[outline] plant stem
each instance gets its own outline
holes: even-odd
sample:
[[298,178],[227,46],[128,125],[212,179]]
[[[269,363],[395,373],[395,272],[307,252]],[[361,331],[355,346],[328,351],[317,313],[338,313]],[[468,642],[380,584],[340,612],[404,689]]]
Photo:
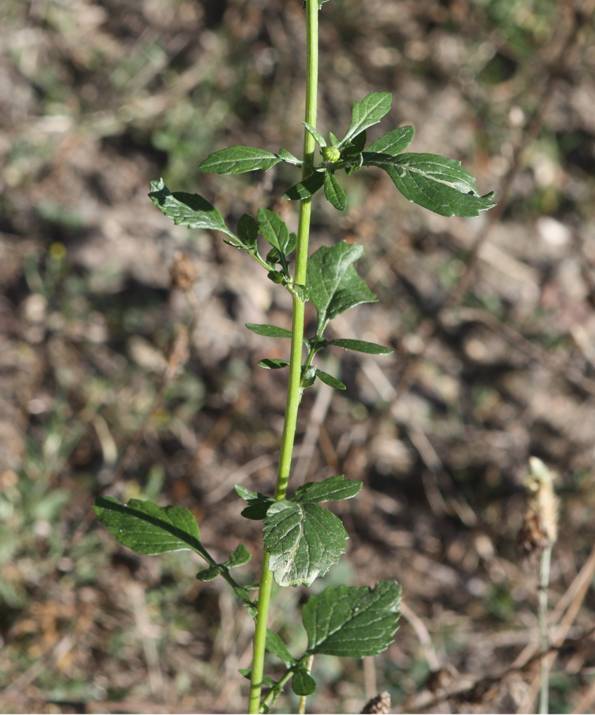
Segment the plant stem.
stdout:
[[[292,299],[293,305],[291,352],[284,426],[281,444],[278,476],[275,494],[276,500],[282,500],[286,494],[290,474],[298,411],[302,393],[301,382],[305,305],[298,295],[294,294]],[[257,609],[257,616],[254,640],[249,708],[249,714],[259,714],[264,666],[268,612],[271,598],[272,580],[268,555],[264,553]],[[316,127],[318,71],[318,0],[306,0],[306,12],[307,60],[305,121]],[[303,286],[306,281],[311,211],[311,199],[300,203],[294,282]],[[305,179],[312,171],[316,145],[313,137],[304,129],[304,154],[302,175]]]
[[552,544],[548,543],[543,550],[540,558],[539,579],[538,608],[538,614],[540,638],[540,650],[542,655],[540,665],[540,686],[539,709],[540,715],[547,715],[549,708],[549,664],[548,660],[549,640],[549,634],[547,618],[548,604],[548,591],[550,576],[550,569],[552,549]]

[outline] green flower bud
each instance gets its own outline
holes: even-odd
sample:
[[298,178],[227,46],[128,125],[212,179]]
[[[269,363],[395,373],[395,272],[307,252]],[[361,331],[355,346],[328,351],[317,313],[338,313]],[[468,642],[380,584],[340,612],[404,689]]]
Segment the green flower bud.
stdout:
[[341,157],[341,152],[337,147],[333,146],[328,146],[323,148],[322,149],[322,155],[325,160],[329,162],[334,163],[338,162]]

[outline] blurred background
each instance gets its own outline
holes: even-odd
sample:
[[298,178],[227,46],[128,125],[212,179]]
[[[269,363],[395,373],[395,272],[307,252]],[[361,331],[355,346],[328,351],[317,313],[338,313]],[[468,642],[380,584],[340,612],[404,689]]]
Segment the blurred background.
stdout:
[[[95,523],[90,504],[99,493],[189,506],[199,518],[205,543],[220,557],[242,540],[255,556],[260,550],[260,524],[242,519],[234,483],[269,492],[274,480],[287,375],[257,368],[260,357],[284,357],[287,345],[248,333],[245,321],[289,325],[287,296],[217,236],[174,227],[147,201],[148,181],[163,175],[171,188],[197,191],[215,203],[233,226],[243,212],[273,206],[295,227],[295,207],[277,197],[296,179],[291,166],[240,177],[201,175],[196,166],[211,150],[235,143],[301,152],[304,70],[304,10],[299,0],[2,0],[0,11],[0,639],[0,709],[4,712],[236,712],[244,710],[247,684],[237,670],[249,666],[252,626],[223,584],[195,581],[199,563],[186,553],[142,558],[120,547]],[[319,657],[313,667],[321,685],[308,706],[317,712],[359,712],[368,697],[387,689],[395,710],[425,712],[535,712],[537,678],[536,560],[525,557],[517,542],[526,504],[523,483],[532,454],[556,471],[561,531],[552,562],[551,627],[556,649],[551,680],[552,712],[593,712],[595,707],[594,580],[595,430],[595,55],[593,3],[546,0],[331,0],[321,12],[320,129],[345,131],[353,101],[374,90],[391,90],[396,98],[384,131],[405,122],[417,127],[413,151],[441,152],[458,159],[477,177],[481,193],[496,189],[499,207],[475,220],[445,219],[407,203],[380,171],[361,172],[347,180],[351,206],[344,216],[318,200],[313,225],[313,246],[344,239],[365,244],[360,271],[379,296],[379,305],[359,307],[336,321],[336,334],[393,345],[393,356],[373,359],[340,352],[329,358],[349,389],[337,395],[324,385],[306,392],[299,425],[294,484],[341,472],[366,482],[360,497],[336,506],[351,535],[348,554],[323,582],[367,584],[385,576],[402,581],[405,597],[402,625],[393,648],[373,662]],[[289,588],[276,598],[271,621],[296,653],[304,643],[296,610],[306,593]],[[257,559],[241,571],[246,582],[257,577]]]

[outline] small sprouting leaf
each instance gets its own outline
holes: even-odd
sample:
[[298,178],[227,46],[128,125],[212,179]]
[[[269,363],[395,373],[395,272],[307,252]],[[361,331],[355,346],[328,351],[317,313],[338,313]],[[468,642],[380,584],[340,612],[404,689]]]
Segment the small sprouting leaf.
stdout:
[[328,132],[329,137],[329,141],[331,146],[336,146],[339,144],[339,140],[337,136],[331,131]]
[[298,668],[293,675],[291,683],[291,687],[294,693],[299,696],[307,696],[312,694],[316,688],[316,683],[313,677],[309,674],[305,668]]
[[361,100],[354,104],[352,112],[352,120],[350,128],[340,144],[343,145],[350,141],[359,134],[375,124],[379,123],[384,116],[390,111],[392,102],[392,95],[388,92],[376,92],[369,94]]
[[183,192],[176,192],[172,193],[162,179],[150,183],[151,190],[149,196],[152,202],[161,212],[172,220],[176,225],[180,225],[195,229],[208,229],[220,231],[231,237],[236,238],[227,226],[221,214],[216,208],[200,195]]
[[110,497],[100,497],[95,500],[94,511],[99,520],[120,543],[141,554],[152,555],[168,552],[188,549],[202,552],[199,527],[192,513],[186,508],[175,506],[161,507],[150,501],[132,499],[125,505]]
[[208,582],[216,579],[221,573],[221,565],[214,565],[198,572],[196,576],[197,579],[203,582]]
[[251,560],[251,555],[247,549],[243,544],[239,544],[230,555],[230,557],[226,560],[225,565],[229,568],[235,568],[243,565],[247,563]]
[[334,501],[350,499],[357,495],[363,486],[363,482],[356,480],[352,480],[346,479],[344,475],[336,475],[317,482],[313,482],[307,483],[297,489],[291,500],[298,502],[317,502]]
[[415,131],[413,126],[404,126],[395,129],[380,137],[367,147],[368,152],[395,156],[405,150],[413,140]]
[[260,209],[257,214],[260,231],[267,242],[282,255],[285,255],[287,249],[290,243],[290,233],[285,223],[278,214],[271,210],[267,209]]
[[286,149],[282,148],[277,154],[280,159],[286,163],[297,166],[301,166],[303,162],[298,158]]
[[253,217],[248,214],[243,214],[239,220],[237,227],[238,237],[243,245],[249,249],[253,248],[256,244],[259,229],[258,222]]
[[303,610],[303,621],[308,637],[308,652],[340,656],[362,657],[376,655],[384,651],[392,642],[398,628],[401,587],[394,581],[381,581],[375,588],[339,586],[326,588],[323,592],[309,599]]
[[308,132],[315,140],[320,147],[326,147],[327,145],[326,141],[322,134],[313,126],[307,122],[304,122],[305,127]]
[[259,170],[266,170],[276,165],[281,159],[277,154],[259,148],[237,145],[213,152],[199,165],[199,169],[204,172],[220,174],[239,174]]
[[302,181],[297,183],[288,189],[285,193],[286,197],[292,200],[306,200],[311,198],[324,184],[324,172],[314,172]]
[[340,242],[329,247],[325,246],[318,249],[311,257],[308,264],[306,288],[309,298],[314,304],[318,312],[319,326],[324,326],[327,320],[331,319],[340,313],[359,304],[369,302],[376,302],[377,298],[359,276],[353,265],[363,254],[363,246]]
[[283,328],[267,324],[258,324],[246,323],[245,327],[256,334],[267,337],[280,338],[291,338],[292,334],[290,330]]
[[276,502],[269,507],[264,524],[264,538],[265,548],[270,557],[269,565],[279,586],[289,586],[302,584],[309,585],[319,576],[324,575],[345,551],[348,536],[340,519],[329,511],[311,502],[300,503],[283,500]]
[[325,172],[324,181],[324,194],[327,199],[338,211],[345,211],[347,197],[345,192],[332,171]]
[[245,518],[255,520],[261,520],[265,518],[268,509],[274,501],[272,498],[260,493],[255,492],[246,488],[237,483],[234,488],[239,497],[247,502],[247,506],[240,514]]
[[266,358],[258,361],[258,366],[267,369],[279,369],[287,367],[289,364],[288,360],[273,358]]
[[316,369],[316,375],[321,381],[334,389],[342,391],[346,390],[347,388],[345,384],[337,378],[319,369]]
[[328,341],[328,344],[348,350],[377,355],[385,355],[393,352],[392,348],[371,342],[353,339],[335,339]]
[[475,178],[463,169],[460,162],[438,155],[431,154],[405,153],[392,158],[384,155],[366,155],[366,163],[377,166],[385,170],[399,191],[410,201],[441,215],[452,216],[472,217],[495,206],[494,192],[481,196],[477,193]]
[[266,641],[266,650],[279,658],[285,666],[290,667],[295,663],[295,658],[292,656],[287,647],[278,634],[267,628]]

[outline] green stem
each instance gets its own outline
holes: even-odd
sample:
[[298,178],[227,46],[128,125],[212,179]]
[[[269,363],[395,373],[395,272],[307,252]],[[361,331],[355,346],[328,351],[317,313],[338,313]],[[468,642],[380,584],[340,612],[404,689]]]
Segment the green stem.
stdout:
[[538,604],[538,614],[540,637],[540,649],[541,650],[539,712],[542,715],[547,715],[549,708],[549,665],[548,661],[549,641],[549,634],[547,618],[548,604],[548,592],[550,577],[550,571],[552,548],[552,544],[548,543],[543,550],[540,558],[539,579]]
[[[285,419],[280,451],[279,467],[275,498],[280,501],[285,497],[289,479],[299,406],[302,392],[301,379],[305,305],[298,295],[293,294],[292,340]],[[263,560],[257,610],[257,616],[254,640],[249,708],[250,715],[260,711],[268,615],[272,586],[272,574],[269,567],[269,558],[265,552]],[[318,71],[318,0],[306,0],[307,67],[305,121],[316,127]],[[306,280],[311,211],[311,199],[300,203],[294,283],[304,285]],[[316,144],[314,138],[304,129],[304,155],[302,175],[305,179],[312,171]]]
[[[302,695],[304,696],[300,696],[299,702],[298,713],[301,715],[305,715],[306,709],[307,695]],[[306,665],[306,672],[310,675],[313,664],[314,656],[313,654],[308,657]]]

